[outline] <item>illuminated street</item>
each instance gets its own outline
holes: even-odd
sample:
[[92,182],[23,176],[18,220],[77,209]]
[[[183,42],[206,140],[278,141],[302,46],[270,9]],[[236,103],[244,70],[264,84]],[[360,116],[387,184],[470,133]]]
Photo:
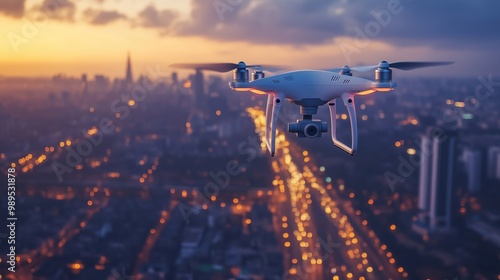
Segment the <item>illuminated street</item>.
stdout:
[[[398,269],[396,261],[391,255],[386,246],[381,244],[379,240],[369,228],[366,221],[362,221],[355,213],[349,201],[342,200],[336,194],[336,189],[345,190],[346,186],[341,185],[334,189],[331,183],[326,184],[319,171],[312,172],[318,169],[307,151],[299,152],[301,149],[292,142],[287,140],[287,135],[278,130],[277,137],[277,152],[272,164],[276,176],[272,184],[276,187],[275,194],[275,204],[278,216],[276,220],[281,228],[281,232],[287,263],[285,267],[290,275],[295,275],[303,279],[326,279],[326,277],[334,279],[400,279],[408,276],[402,267]],[[254,120],[258,132],[264,131],[265,115],[263,111],[251,108],[247,110]],[[314,215],[314,205],[321,209],[325,217]]]

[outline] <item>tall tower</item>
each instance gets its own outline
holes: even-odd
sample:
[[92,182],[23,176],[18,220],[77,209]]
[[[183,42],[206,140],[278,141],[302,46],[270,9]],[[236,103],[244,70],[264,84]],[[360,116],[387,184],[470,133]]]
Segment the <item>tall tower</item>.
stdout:
[[445,134],[447,139],[442,139],[439,137],[433,137],[433,155],[432,164],[431,191],[430,220],[430,227],[431,231],[441,230],[439,229],[449,230],[451,227],[451,219],[454,171],[455,167],[456,151],[456,143],[457,141],[456,132],[448,131]]
[[488,166],[488,173],[487,175],[489,179],[500,179],[500,166],[498,162],[499,162],[500,156],[500,147],[498,146],[493,146],[488,148],[487,162]]
[[194,76],[193,87],[194,94],[196,99],[196,102],[198,102],[198,104],[203,104],[205,92],[204,91],[204,77],[202,72],[200,69],[196,69],[196,72]]
[[[454,183],[453,179],[454,175],[456,156],[457,131],[438,129],[428,131],[427,135],[422,137],[421,150],[422,150],[420,171],[419,194],[419,208],[422,213],[420,217],[420,222],[431,232],[447,231],[451,229],[451,223],[453,188]],[[437,131],[441,133],[431,133]]]
[[130,52],[128,52],[127,60],[126,75],[125,83],[128,85],[132,84],[133,83],[132,70],[131,63]]
[[430,208],[430,181],[432,170],[432,160],[431,156],[432,152],[432,139],[427,135],[421,136],[421,142],[420,153],[422,154],[420,158],[419,183],[419,196],[418,203],[419,209],[421,213],[421,222],[426,223],[426,219],[428,215]]
[[467,175],[467,187],[469,192],[474,193],[480,190],[481,184],[482,158],[481,151],[477,149],[471,148],[466,148],[464,152],[463,156],[465,171]]
[[88,102],[88,83],[87,76],[86,74],[82,74],[81,79],[81,91],[82,103],[84,107],[86,107]]

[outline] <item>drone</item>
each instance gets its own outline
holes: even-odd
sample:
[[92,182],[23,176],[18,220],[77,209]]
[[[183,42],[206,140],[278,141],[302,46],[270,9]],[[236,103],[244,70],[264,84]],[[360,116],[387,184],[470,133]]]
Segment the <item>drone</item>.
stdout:
[[[356,110],[354,97],[366,95],[376,92],[388,92],[394,90],[398,84],[392,81],[392,68],[403,70],[411,70],[426,67],[448,65],[454,62],[401,62],[389,63],[383,60],[377,65],[352,67],[346,66],[321,70],[300,70],[287,72],[267,77],[263,71],[280,71],[279,67],[268,65],[247,65],[242,61],[238,63],[180,63],[170,65],[171,67],[214,71],[222,73],[233,71],[233,81],[229,82],[229,87],[235,91],[248,91],[258,94],[267,94],[265,139],[267,147],[271,155],[274,156],[276,147],[276,135],[277,123],[281,107],[285,99],[299,106],[302,118],[293,123],[288,123],[288,132],[293,133],[302,138],[318,138],[328,131],[328,124],[318,119],[313,119],[313,115],[317,114],[318,107],[328,103],[330,114],[331,137],[335,146],[353,156],[357,149],[358,139]],[[338,139],[336,132],[336,108],[338,99],[341,99],[349,115],[351,131],[351,144],[348,145]],[[375,69],[375,79],[373,80],[352,76],[352,71],[366,72]],[[250,80],[249,68],[254,70]]]

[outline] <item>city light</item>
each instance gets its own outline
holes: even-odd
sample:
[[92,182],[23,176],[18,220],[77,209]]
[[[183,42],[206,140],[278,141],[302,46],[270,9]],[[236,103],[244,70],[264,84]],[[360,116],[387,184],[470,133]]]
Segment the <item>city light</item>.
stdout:
[[[48,191],[31,187],[40,177],[53,172],[51,164],[57,161],[63,163],[70,152],[81,150],[83,141],[99,139],[105,132],[93,120],[100,120],[101,115],[85,113],[89,103],[81,104],[78,110],[93,119],[80,121],[86,125],[74,133],[54,133],[36,140],[40,143],[24,147],[22,153],[7,152],[0,155],[6,166],[20,167],[17,172],[27,172],[40,169],[40,173],[26,174],[27,188],[21,190],[22,196],[50,198],[50,206],[60,213],[78,211],[74,217],[61,215],[61,221],[57,221],[60,232],[53,233],[36,248],[19,255],[17,261],[22,265],[29,263],[42,264],[52,256],[60,256],[70,248],[80,248],[92,238],[106,238],[109,233],[108,224],[112,225],[113,239],[117,230],[122,230],[124,243],[143,248],[129,263],[138,264],[139,269],[133,273],[141,277],[148,262],[164,261],[158,252],[151,252],[157,239],[162,238],[159,243],[162,250],[174,243],[187,253],[188,247],[203,248],[217,247],[219,243],[205,243],[211,235],[236,245],[235,252],[249,244],[259,244],[260,231],[268,231],[279,239],[272,249],[281,251],[285,270],[297,274],[319,271],[312,279],[396,279],[409,277],[407,271],[415,272],[415,267],[400,255],[393,242],[404,240],[412,226],[420,220],[415,210],[420,206],[414,195],[415,180],[406,180],[396,192],[380,188],[379,183],[384,186],[383,173],[392,169],[402,173],[397,163],[373,165],[378,173],[366,176],[375,183],[364,185],[363,168],[358,169],[358,162],[348,163],[343,158],[331,157],[313,143],[302,145],[301,140],[291,140],[289,134],[278,128],[276,140],[277,152],[274,157],[266,157],[265,132],[266,118],[262,108],[264,101],[258,97],[253,100],[262,107],[247,110],[259,136],[250,155],[256,158],[255,162],[236,160],[249,175],[256,168],[267,167],[265,175],[268,180],[261,185],[249,187],[253,181],[246,182],[244,177],[222,172],[216,169],[239,144],[225,136],[226,107],[217,105],[175,119],[176,127],[156,131],[145,122],[139,133],[129,130],[138,124],[130,117],[127,122],[113,121],[123,132],[118,136],[103,136],[104,142],[96,149],[70,167],[72,174],[59,185]],[[429,119],[413,110],[404,113],[376,108],[374,98],[368,96],[363,102],[361,119],[370,121],[379,128],[391,128],[399,123],[409,126],[398,133],[415,129],[410,126],[423,125],[410,135],[390,135],[375,144],[387,147],[379,160],[392,156],[395,161],[401,152],[412,156],[419,152],[418,137]],[[71,270],[95,270],[110,272],[114,267],[114,260],[97,261],[100,254],[106,259],[107,254],[97,248],[88,248],[97,252],[91,263],[77,261],[73,258],[63,264]],[[456,212],[465,220],[483,209],[480,194],[466,191],[464,180],[462,197]],[[203,195],[205,184],[226,182],[232,186],[214,195]],[[195,99],[195,85],[192,90],[184,91],[173,97],[188,103]],[[241,232],[248,244],[226,240],[227,232]],[[200,140],[200,126],[211,133],[212,139],[191,143],[191,139]],[[38,217],[51,211],[34,204],[30,209]],[[122,228],[129,220],[143,226],[130,232],[130,226]],[[446,100],[448,110],[462,106],[460,102]],[[236,135],[241,136],[241,127],[231,125],[226,128]],[[125,109],[138,105],[136,100],[122,100]],[[413,215],[413,220],[400,220],[398,211]],[[206,170],[197,170],[196,166],[203,164],[203,160],[209,161]],[[181,160],[199,158],[194,167]],[[160,171],[157,163],[161,160],[170,166]],[[131,216],[121,207],[127,207],[139,212]],[[46,185],[58,185],[55,177],[47,180]],[[172,137],[177,133],[182,134],[182,141],[176,142]],[[148,113],[149,108],[145,106],[134,112]],[[175,221],[169,221],[169,212],[175,213]],[[127,153],[126,148],[132,146],[139,150]],[[101,209],[105,209],[96,219],[91,217]],[[367,136],[372,127],[361,128]],[[262,215],[260,211],[269,211],[273,217]],[[340,114],[337,118],[348,119],[348,114]],[[192,229],[203,233],[199,235],[189,233]],[[177,230],[178,237],[170,236],[171,232]],[[376,117],[387,118],[388,124],[380,120]],[[126,162],[126,169],[116,168]],[[181,171],[168,169],[177,165]],[[116,117],[125,117],[122,110]],[[217,232],[220,226],[224,227],[224,232]],[[172,207],[182,201],[182,207]],[[369,156],[359,158],[364,162]],[[412,242],[422,242],[412,237]],[[84,237],[69,238],[80,234]],[[414,158],[410,157],[408,162],[413,163]],[[258,209],[257,204],[266,205]]]
[[412,148],[408,148],[410,149],[407,149],[407,154],[410,155],[415,155],[416,154],[416,150]]

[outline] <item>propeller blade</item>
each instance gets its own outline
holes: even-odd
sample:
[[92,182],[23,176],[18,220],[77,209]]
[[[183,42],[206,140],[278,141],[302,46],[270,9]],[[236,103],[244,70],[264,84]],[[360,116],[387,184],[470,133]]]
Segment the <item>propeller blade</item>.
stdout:
[[248,68],[260,69],[261,70],[271,72],[275,72],[287,69],[286,67],[275,65],[247,65]]
[[426,67],[438,66],[447,65],[454,63],[455,62],[447,62],[443,61],[441,62],[438,61],[434,62],[399,62],[391,63],[388,65],[392,68],[394,68],[402,70],[411,70]]
[[[437,61],[435,62],[397,62],[388,64],[390,68],[393,68],[403,70],[410,70],[427,67],[438,66],[453,64],[455,62]],[[350,67],[348,68],[352,71],[363,72],[369,71],[378,67],[379,67],[378,63],[377,65],[365,66],[359,66]],[[327,71],[335,72],[339,72],[345,68],[343,67],[339,68],[335,68],[325,69]]]
[[236,68],[237,68],[238,64],[232,63],[178,63],[174,64],[171,64],[170,67],[189,69],[194,69],[207,70],[219,72],[223,73],[226,72],[230,71]]
[[[174,64],[171,64],[170,67],[189,69],[194,69],[207,70],[219,72],[224,73],[232,70],[237,68],[241,64],[229,63],[178,63]],[[272,72],[280,71],[286,68],[284,67],[273,65],[246,65],[247,68],[252,68]]]

